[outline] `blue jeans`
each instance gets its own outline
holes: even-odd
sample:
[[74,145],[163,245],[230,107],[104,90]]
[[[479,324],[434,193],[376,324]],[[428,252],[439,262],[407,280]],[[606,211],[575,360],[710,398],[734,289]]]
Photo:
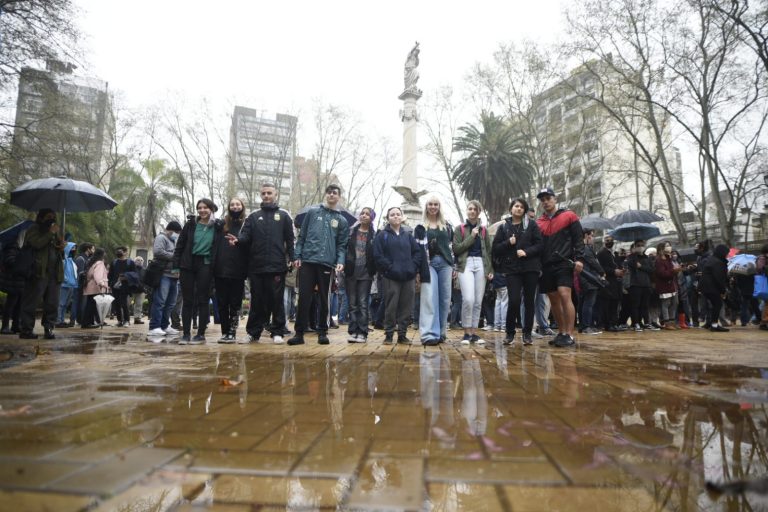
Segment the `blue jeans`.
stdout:
[[57,319],[57,323],[64,323],[64,317],[68,306],[71,300],[70,322],[73,322],[77,319],[78,303],[78,288],[67,287],[61,286],[60,289],[58,314]]
[[150,313],[150,319],[149,330],[157,328],[166,329],[170,324],[170,312],[174,309],[176,302],[178,286],[177,287],[178,279],[169,277],[164,275],[161,279],[160,285],[153,291],[152,301]]
[[597,296],[597,289],[583,290],[581,296],[580,326],[583,329],[593,326],[593,310]]
[[548,319],[546,315],[547,303],[548,298],[546,294],[540,293],[539,294],[537,290],[535,301],[535,314],[536,322],[540,330],[547,329],[549,328]]
[[349,307],[348,318],[348,331],[350,335],[358,335],[367,336],[369,329],[369,302],[372,279],[357,280],[353,278],[348,278],[346,284],[346,296],[348,300]]
[[419,325],[421,340],[431,340],[446,336],[448,318],[451,301],[452,267],[439,255],[431,259],[429,266],[430,276],[430,283],[421,283]]

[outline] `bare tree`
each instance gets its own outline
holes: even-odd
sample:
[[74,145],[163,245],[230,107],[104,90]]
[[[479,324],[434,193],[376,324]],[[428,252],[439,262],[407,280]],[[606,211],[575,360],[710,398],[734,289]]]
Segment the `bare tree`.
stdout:
[[655,36],[659,30],[666,30],[672,22],[669,12],[660,9],[654,0],[635,1],[631,0],[587,0],[572,8],[568,13],[571,40],[567,48],[570,54],[583,59],[582,67],[596,80],[595,92],[586,96],[598,103],[624,131],[632,146],[637,149],[639,158],[653,175],[668,204],[670,219],[675,226],[680,243],[687,243],[687,236],[678,192],[680,177],[666,155],[672,143],[668,111],[675,100],[670,85],[664,76],[664,48]]
[[454,154],[453,141],[458,135],[457,131],[461,123],[460,114],[460,108],[456,103],[454,89],[449,85],[444,85],[428,98],[422,121],[428,140],[425,149],[439,167],[439,178],[431,180],[435,185],[446,188],[453,202],[457,212],[462,212],[461,204],[459,200],[459,190],[454,180],[456,165]]
[[757,0],[750,5],[749,0],[712,0],[706,3],[706,8],[714,10],[737,25],[741,31],[743,40],[755,53],[759,59],[765,71],[768,72],[768,3],[764,0]]

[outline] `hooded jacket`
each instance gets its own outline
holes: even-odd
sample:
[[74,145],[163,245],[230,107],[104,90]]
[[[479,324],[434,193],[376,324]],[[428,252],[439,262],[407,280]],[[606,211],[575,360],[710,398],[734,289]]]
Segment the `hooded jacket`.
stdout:
[[[517,274],[527,272],[539,272],[541,268],[541,252],[544,244],[542,235],[536,222],[531,222],[525,214],[520,225],[514,225],[510,216],[498,229],[493,241],[493,256],[496,263],[494,270],[506,274]],[[521,259],[517,256],[517,250],[524,250],[527,255]],[[516,242],[514,246],[509,244],[509,238],[515,233]]]
[[577,261],[584,261],[584,254],[583,231],[578,217],[573,211],[560,207],[551,218],[545,212],[537,220],[537,224],[542,234],[544,242],[542,253],[542,263],[544,267],[565,265],[561,257]]
[[374,256],[377,268],[383,276],[394,281],[406,282],[414,279],[421,269],[423,252],[413,237],[412,233],[401,228],[398,234],[388,225],[376,234],[374,245]]
[[310,208],[305,215],[302,223],[295,250],[295,260],[321,265],[332,268],[339,264],[344,264],[349,236],[348,222],[338,210],[333,210],[324,204]]
[[279,208],[278,203],[262,204],[261,207],[248,216],[238,236],[238,243],[246,249],[248,256],[248,275],[254,275],[268,273],[287,273],[287,260],[294,261],[294,242],[293,221],[287,211]]
[[629,271],[629,275],[630,287],[638,287],[651,288],[652,286],[651,276],[654,271],[654,266],[650,259],[645,253],[639,254],[633,252],[627,258],[627,264]]
[[63,280],[61,286],[65,288],[78,288],[78,271],[77,266],[74,260],[70,255],[76,244],[72,242],[67,242],[65,246],[64,253],[65,257],[63,266],[64,268]]

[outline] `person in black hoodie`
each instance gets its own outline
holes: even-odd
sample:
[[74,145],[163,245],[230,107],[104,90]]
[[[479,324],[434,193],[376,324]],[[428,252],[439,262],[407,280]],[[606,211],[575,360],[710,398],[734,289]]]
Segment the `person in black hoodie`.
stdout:
[[213,271],[215,286],[215,290],[222,334],[219,343],[235,343],[244,292],[244,285],[247,269],[247,254],[245,245],[232,245],[229,241],[228,234],[236,237],[240,234],[246,215],[244,204],[240,198],[232,198],[229,202],[222,229],[216,232],[215,242],[216,248],[216,259]]
[[[180,283],[183,300],[182,311],[182,325],[183,333],[178,344],[204,344],[207,325],[209,321],[209,303],[212,279],[212,268],[215,261],[217,247],[214,243],[215,231],[222,228],[222,223],[213,219],[213,214],[219,209],[210,199],[204,198],[198,201],[196,206],[198,217],[190,216],[183,228],[175,247],[173,259],[173,269],[180,269]],[[191,335],[191,328],[193,313],[198,317],[198,330],[193,339]]]
[[617,332],[621,330],[618,325],[618,308],[622,294],[622,280],[624,273],[621,263],[616,261],[616,257],[613,252],[614,240],[610,234],[603,237],[603,248],[598,251],[597,256],[598,262],[605,272],[606,276],[606,285],[598,294],[603,328],[609,332]]
[[645,253],[645,240],[636,240],[631,247],[631,253],[627,258],[627,266],[630,276],[629,294],[630,298],[632,323],[636,332],[641,332],[645,329],[654,330],[659,330],[658,328],[651,326],[649,319],[649,303],[652,286],[651,277],[654,271],[654,265]]
[[128,257],[128,251],[127,247],[117,247],[115,254],[116,258],[110,266],[108,276],[109,286],[115,299],[115,305],[118,321],[117,327],[124,327],[129,324],[130,316],[130,312],[128,304],[128,298],[132,293],[126,275],[129,272],[136,272],[135,264],[133,260]]
[[713,332],[728,332],[729,330],[719,324],[720,312],[723,306],[723,299],[726,293],[728,284],[727,257],[729,249],[726,245],[721,244],[716,246],[711,256],[707,258],[702,270],[702,274],[699,283],[699,290],[709,303],[709,315],[707,319],[709,326],[709,330]]
[[290,263],[295,262],[293,220],[287,211],[280,208],[277,201],[277,189],[273,183],[263,183],[260,190],[261,202],[260,208],[249,215],[238,236],[228,235],[231,244],[241,244],[248,254],[248,271],[251,299],[248,320],[246,326],[247,335],[246,342],[257,342],[265,328],[269,331],[274,344],[284,344],[283,336],[289,332],[286,327],[286,315],[283,299],[285,284],[285,279]]
[[493,261],[496,265],[493,271],[505,274],[509,300],[506,319],[506,333],[505,344],[510,344],[514,341],[515,327],[519,320],[520,313],[521,291],[525,308],[525,317],[522,322],[523,328],[523,345],[531,345],[535,297],[541,266],[541,251],[543,247],[543,238],[536,222],[529,219],[526,213],[529,208],[527,202],[521,198],[512,199],[509,210],[511,215],[497,231],[492,244]]
[[368,306],[371,288],[375,271],[375,264],[373,254],[373,242],[375,234],[372,222],[374,218],[373,210],[365,206],[360,212],[359,221],[351,230],[347,251],[344,274],[349,307],[348,316],[349,323],[348,330],[350,343],[363,343],[367,341],[369,318]]
[[385,337],[384,344],[393,344],[393,334],[396,327],[398,332],[397,343],[408,344],[412,342],[406,336],[415,297],[415,277],[421,271],[422,257],[422,252],[411,233],[401,229],[403,217],[401,209],[397,207],[392,207],[387,212],[388,225],[376,235],[374,243],[374,257],[377,269],[384,275],[385,303],[385,316],[384,323]]

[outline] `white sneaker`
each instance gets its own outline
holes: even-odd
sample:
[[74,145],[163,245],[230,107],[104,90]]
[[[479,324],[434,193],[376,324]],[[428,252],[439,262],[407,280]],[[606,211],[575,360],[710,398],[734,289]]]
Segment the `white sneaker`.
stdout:
[[284,340],[282,336],[278,335],[274,336],[273,337],[273,343],[276,344],[283,344],[284,342]]
[[350,334],[347,339],[348,342],[351,343],[357,343],[359,340],[359,336],[356,334]]
[[492,330],[492,326],[488,325],[486,325],[481,329],[484,331],[490,331]]
[[166,328],[164,332],[168,335],[178,335],[180,331],[177,330],[170,326]]
[[159,328],[152,329],[148,331],[147,336],[150,337],[163,337],[166,335],[166,331],[158,327]]
[[477,340],[476,338],[475,343],[480,345],[485,344],[485,340],[482,338],[478,336],[477,335]]

